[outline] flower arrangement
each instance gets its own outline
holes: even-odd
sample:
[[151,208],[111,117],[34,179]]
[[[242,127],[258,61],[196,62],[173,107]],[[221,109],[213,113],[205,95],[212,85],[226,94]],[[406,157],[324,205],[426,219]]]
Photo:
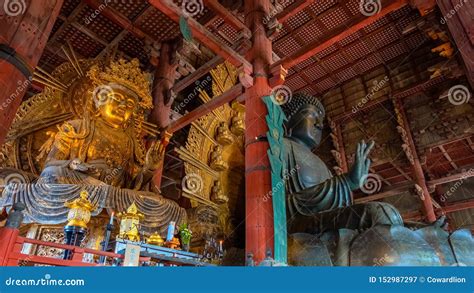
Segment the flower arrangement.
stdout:
[[183,223],[183,224],[179,226],[178,231],[181,241],[181,243],[183,247],[186,251],[189,250],[190,240],[191,242],[192,233],[190,229],[189,230],[188,225],[187,223]]

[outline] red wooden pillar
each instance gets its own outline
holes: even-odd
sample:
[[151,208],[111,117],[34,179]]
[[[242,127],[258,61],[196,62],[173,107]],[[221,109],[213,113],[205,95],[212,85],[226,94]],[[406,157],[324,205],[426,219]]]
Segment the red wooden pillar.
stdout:
[[[163,42],[161,46],[159,59],[154,79],[153,96],[153,109],[150,116],[150,121],[156,124],[162,130],[166,129],[169,125],[170,121],[170,113],[172,104],[174,99],[171,90],[174,85],[177,67],[178,63],[176,57],[177,41],[172,41],[170,42]],[[154,185],[160,189],[163,169],[163,163],[155,172],[153,179]],[[165,148],[172,134],[165,132],[162,136],[162,142]]]
[[406,151],[409,155],[412,166],[412,170],[414,174],[416,183],[419,187],[421,189],[417,191],[419,194],[422,204],[423,213],[427,222],[431,223],[436,221],[436,217],[433,206],[431,196],[429,192],[426,184],[426,180],[416,149],[411,133],[405,111],[399,98],[394,98],[393,102],[397,115],[397,119],[399,124],[404,130],[405,136],[402,135],[403,141],[407,144],[408,148]]
[[472,16],[474,12],[474,4],[472,1],[456,0],[436,0],[442,14],[442,19],[439,21],[443,24],[446,24],[459,50],[461,56],[464,62],[466,74],[471,87],[474,88],[474,28],[472,20]]
[[0,228],[0,266],[7,266],[8,264],[8,260],[10,255],[14,250],[16,241],[19,234],[19,230],[18,229],[8,228]]
[[0,145],[4,143],[5,137],[9,129],[26,90],[30,84],[29,78],[37,64],[42,54],[52,28],[63,4],[63,0],[25,1],[12,1],[2,0],[0,3],[0,86],[2,90],[0,92]]
[[271,200],[264,200],[271,190],[271,174],[269,161],[267,156],[268,142],[259,138],[265,136],[268,129],[265,119],[267,112],[266,107],[261,98],[272,93],[268,78],[272,55],[272,44],[266,35],[266,31],[263,21],[270,10],[270,0],[245,0],[245,23],[252,33],[252,47],[247,56],[247,60],[253,64],[254,84],[246,92],[246,131],[245,135],[246,147],[245,151],[246,193],[246,253],[252,253],[257,263],[265,257],[265,251],[269,248],[273,250],[273,212]]

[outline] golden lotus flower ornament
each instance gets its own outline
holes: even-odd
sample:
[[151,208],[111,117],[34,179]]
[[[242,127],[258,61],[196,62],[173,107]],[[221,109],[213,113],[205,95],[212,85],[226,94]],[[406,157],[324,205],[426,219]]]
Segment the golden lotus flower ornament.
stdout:
[[70,209],[68,213],[68,218],[67,216],[68,221],[67,226],[74,226],[78,227],[87,228],[87,224],[90,220],[92,211],[96,209],[88,198],[89,194],[86,190],[80,191],[80,196],[74,200],[66,202],[64,206]]
[[127,211],[122,213],[118,213],[117,215],[121,220],[120,227],[119,238],[126,239],[133,241],[140,241],[139,230],[139,226],[140,220],[144,220],[144,215],[138,211],[137,205],[133,202],[127,209]]

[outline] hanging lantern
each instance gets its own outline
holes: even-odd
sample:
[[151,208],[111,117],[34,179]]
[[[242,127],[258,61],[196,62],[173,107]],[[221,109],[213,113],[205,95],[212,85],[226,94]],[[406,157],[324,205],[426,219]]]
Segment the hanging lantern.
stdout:
[[67,226],[87,228],[87,225],[91,217],[91,212],[96,208],[92,204],[88,199],[88,191],[84,190],[80,192],[80,197],[72,201],[64,203],[64,206],[70,208],[67,219],[68,221]]
[[126,212],[120,213],[117,216],[121,219],[120,228],[119,238],[126,239],[137,242],[140,241],[139,231],[138,227],[139,227],[140,220],[144,220],[144,215],[139,212],[137,207],[134,202],[128,208]]

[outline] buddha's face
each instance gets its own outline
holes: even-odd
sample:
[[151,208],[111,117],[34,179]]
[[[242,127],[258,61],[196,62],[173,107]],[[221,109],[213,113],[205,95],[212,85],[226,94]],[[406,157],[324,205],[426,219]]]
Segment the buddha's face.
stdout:
[[287,125],[291,132],[290,136],[294,138],[303,143],[312,149],[320,145],[322,135],[323,123],[323,118],[322,113],[318,110],[316,106],[312,105],[308,105],[303,108],[291,118]]
[[103,99],[103,101],[99,107],[99,111],[101,118],[110,124],[115,127],[120,127],[124,125],[130,118],[135,110],[136,106],[136,99],[132,97],[125,92],[118,89],[115,89],[106,93],[106,98]]

